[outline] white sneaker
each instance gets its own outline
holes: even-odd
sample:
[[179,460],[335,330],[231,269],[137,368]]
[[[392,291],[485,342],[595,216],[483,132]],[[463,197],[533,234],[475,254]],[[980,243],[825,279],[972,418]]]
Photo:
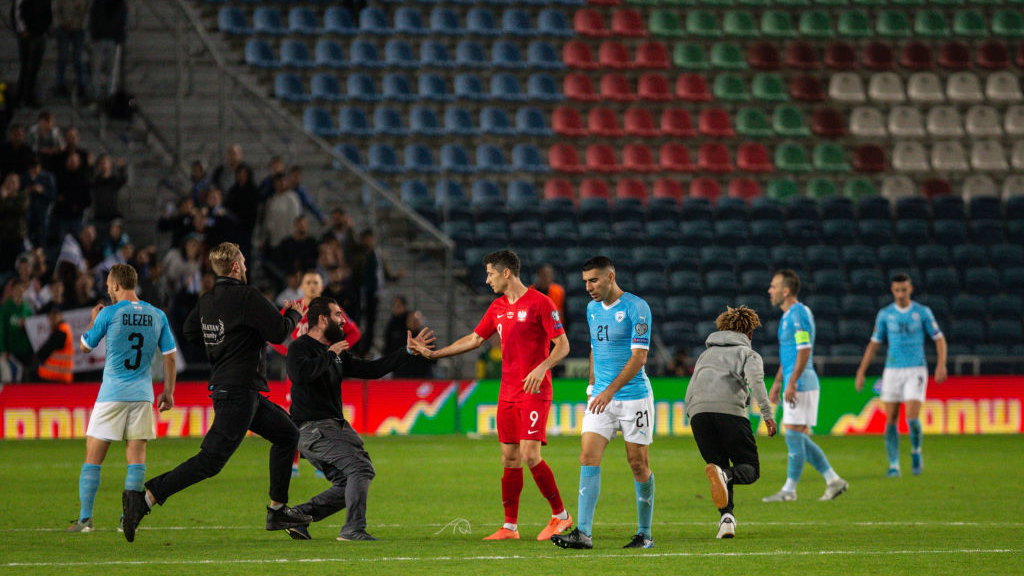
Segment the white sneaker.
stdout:
[[823,494],[819,499],[821,501],[827,501],[832,500],[847,491],[849,486],[848,482],[838,477],[837,479],[827,484],[827,486]]
[[720,521],[719,531],[716,537],[718,539],[730,539],[735,537],[735,532],[736,522],[734,516],[726,514],[722,517]]
[[709,480],[712,500],[716,508],[721,509],[728,507],[728,480],[723,470],[718,466],[714,464],[707,464],[705,470],[706,475]]
[[770,496],[762,498],[762,502],[783,502],[794,501],[797,499],[797,495],[795,491],[780,490],[779,492]]

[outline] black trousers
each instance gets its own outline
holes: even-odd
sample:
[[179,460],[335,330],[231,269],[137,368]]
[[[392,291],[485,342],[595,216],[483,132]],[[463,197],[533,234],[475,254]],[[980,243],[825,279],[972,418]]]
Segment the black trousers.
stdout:
[[18,43],[20,66],[16,93],[14,101],[16,106],[26,104],[36,99],[36,87],[38,75],[41,67],[46,45],[46,36],[29,34],[25,37],[19,36]]
[[365,530],[367,500],[370,483],[375,476],[375,470],[361,438],[352,428],[348,421],[329,419],[301,423],[300,430],[299,450],[333,485],[307,502],[294,507],[300,512],[311,515],[315,521],[319,521],[347,507],[347,520],[340,532],[342,535]]
[[701,455],[707,464],[715,464],[725,471],[731,481],[727,485],[729,498],[727,507],[720,509],[720,513],[724,514],[733,512],[733,484],[753,484],[759,477],[759,461],[757,449],[750,422],[747,418],[719,413],[701,413],[693,416],[690,420],[691,429]]
[[219,473],[250,430],[271,442],[270,459],[270,500],[287,504],[293,457],[298,444],[299,434],[285,410],[251,389],[220,389],[212,392],[214,420],[202,442],[199,453],[172,470],[148,481],[146,486],[161,506],[166,499],[192,485]]

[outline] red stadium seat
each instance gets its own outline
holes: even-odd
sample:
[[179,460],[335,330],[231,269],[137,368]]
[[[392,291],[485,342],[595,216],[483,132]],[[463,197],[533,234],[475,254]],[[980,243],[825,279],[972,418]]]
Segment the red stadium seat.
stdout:
[[853,159],[853,167],[857,172],[866,173],[879,173],[885,171],[887,166],[886,158],[884,150],[879,146],[871,144],[866,144],[857,147],[854,152]]
[[733,166],[730,159],[729,151],[723,144],[717,143],[705,143],[699,148],[698,155],[698,169],[702,171],[716,173],[727,173],[733,171]]
[[661,134],[660,130],[656,127],[652,114],[648,108],[631,108],[625,111],[624,124],[626,135],[644,137],[657,136]]
[[588,4],[595,6],[617,6],[621,4],[623,0],[588,0]]
[[588,134],[587,129],[583,126],[583,122],[580,114],[576,109],[569,107],[558,107],[553,111],[552,125],[554,132],[559,135],[575,137],[584,136]]
[[713,205],[717,200],[721,195],[721,186],[716,180],[708,178],[697,178],[690,182],[689,197],[708,199]]
[[604,180],[592,179],[584,179],[580,185],[580,198],[598,198],[608,200],[612,199],[608,184]]
[[942,43],[938,59],[939,66],[948,70],[965,70],[971,67],[971,61],[970,50],[966,43],[955,41]]
[[949,181],[942,179],[928,179],[923,182],[921,186],[921,194],[930,200],[938,196],[949,196],[953,194],[953,188]]
[[606,144],[592,144],[586,148],[586,168],[589,170],[602,173],[607,173],[618,172],[622,169],[618,162],[615,152],[612,147]]
[[978,49],[977,56],[977,64],[980,68],[992,70],[1001,70],[1009,67],[1010,63],[1010,56],[1008,48],[1004,43],[994,40],[988,40],[981,44]]
[[628,171],[641,172],[649,172],[657,170],[658,166],[655,162],[651,149],[647,145],[636,143],[626,144],[623,150],[623,168]]
[[730,116],[724,109],[716,108],[706,108],[700,111],[699,120],[699,132],[703,135],[715,137],[728,137],[735,136],[735,133]]
[[675,88],[677,98],[685,101],[696,102],[707,102],[712,100],[713,98],[708,86],[707,79],[703,76],[696,74],[684,74],[677,77]]
[[678,203],[686,194],[685,190],[680,182],[669,178],[662,178],[655,181],[652,194],[653,198],[672,198]]
[[1015,57],[1015,64],[1019,67],[1024,68],[1024,42],[1019,47]]
[[887,44],[881,42],[873,41],[866,45],[863,50],[862,61],[863,67],[870,70],[876,70],[880,71],[891,70],[895,68],[895,58],[891,47]]
[[849,43],[843,41],[839,41],[830,44],[826,47],[824,61],[827,67],[834,70],[854,70],[858,65],[855,48]]
[[631,9],[619,9],[614,12],[612,16],[612,34],[616,36],[625,37],[643,37],[647,36],[647,27],[645,22],[639,13]]
[[899,62],[901,67],[911,70],[919,71],[930,70],[934,67],[932,51],[928,45],[920,41],[911,41],[904,45],[901,52]]
[[563,49],[563,60],[567,67],[581,69],[596,69],[601,66],[594,58],[593,52],[587,43],[580,41],[571,41],[566,43]]
[[575,147],[565,144],[556,144],[549,149],[549,164],[553,170],[560,172],[573,173],[583,173],[586,169],[581,163]]
[[694,172],[696,167],[691,158],[689,149],[682,144],[669,142],[662,145],[659,152],[659,164],[662,170],[674,172]]
[[813,134],[827,138],[839,138],[845,136],[848,132],[844,115],[834,108],[818,108],[812,113],[811,129]]
[[816,70],[821,68],[821,63],[817,52],[817,48],[811,43],[803,41],[793,41],[788,44],[785,51],[784,62],[787,67],[799,70]]
[[807,75],[793,77],[790,81],[789,88],[790,95],[794,100],[806,102],[822,102],[827,99],[827,95],[819,79],[813,76]]
[[639,78],[638,85],[638,93],[639,99],[646,101],[670,101],[674,99],[670,89],[668,81],[663,75],[656,73],[646,73]]
[[621,102],[626,102],[635,100],[636,96],[632,91],[629,80],[623,75],[614,73],[610,73],[603,76],[600,83],[600,97],[605,100]]
[[751,199],[761,196],[761,188],[758,182],[749,178],[740,178],[729,181],[728,196],[732,198],[738,198],[742,199],[749,204]]
[[737,167],[742,171],[756,173],[769,173],[774,171],[774,165],[770,154],[766,147],[759,143],[744,143],[739,148],[737,154]]
[[669,57],[667,48],[663,43],[655,41],[650,41],[642,44],[637,48],[635,61],[633,65],[636,68],[659,69],[665,69],[669,68]]
[[585,8],[577,10],[574,16],[574,29],[576,33],[583,36],[598,37],[604,37],[610,35],[610,31],[605,27],[604,20],[600,13],[594,10]]
[[602,97],[596,93],[591,78],[584,74],[576,74],[569,74],[565,77],[564,84],[564,92],[569,100],[586,101],[598,101]]
[[591,135],[606,137],[618,137],[624,134],[623,130],[619,127],[617,114],[613,110],[603,107],[596,107],[591,109],[588,115],[588,128]]
[[642,181],[633,179],[622,179],[617,183],[615,196],[617,200],[634,200],[638,201],[642,204],[646,204],[648,195],[648,191],[646,186]]
[[696,135],[696,131],[693,125],[692,118],[688,110],[679,108],[668,108],[663,110],[660,119],[660,124],[661,130],[664,135],[684,138],[689,138]]
[[783,66],[783,61],[775,44],[771,42],[758,42],[750,45],[747,54],[747,60],[748,64],[752,69],[769,71],[780,70]]
[[630,59],[629,52],[625,45],[617,41],[611,40],[605,40],[599,47],[599,66],[604,68],[619,69],[623,69],[630,68],[632,64]]
[[545,182],[544,193],[544,199],[551,199],[566,198],[571,200],[575,200],[575,196],[573,186],[569,181],[562,179],[552,179]]

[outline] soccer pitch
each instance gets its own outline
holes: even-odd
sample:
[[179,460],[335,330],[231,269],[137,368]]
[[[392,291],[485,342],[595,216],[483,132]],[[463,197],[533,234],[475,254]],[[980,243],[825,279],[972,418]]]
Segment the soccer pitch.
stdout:
[[[77,479],[84,451],[83,441],[14,441],[0,443],[0,574],[211,574],[429,574],[433,575],[694,574],[872,574],[967,575],[1024,573],[1024,505],[1021,498],[1022,438],[1017,436],[925,436],[925,475],[910,476],[907,439],[903,436],[904,478],[887,479],[884,448],[880,437],[817,437],[836,470],[851,483],[850,491],[832,502],[817,502],[825,483],[808,465],[795,503],[762,503],[759,498],[777,491],[785,477],[786,447],[782,438],[759,438],[763,474],[757,485],[736,487],[737,539],[716,541],[717,513],[711,504],[701,459],[691,438],[658,438],[650,450],[657,483],[653,550],[621,550],[637,528],[633,484],[620,438],[609,446],[602,469],[602,487],[594,530],[595,548],[590,551],[562,550],[535,539],[550,511],[527,473],[520,512],[520,541],[482,542],[501,522],[499,449],[495,438],[435,437],[366,437],[378,473],[369,497],[368,529],[380,542],[335,542],[345,512],[312,526],[313,541],[291,541],[285,533],[264,531],[268,443],[258,438],[249,438],[219,476],[185,490],[145,518],[132,545],[116,531],[124,473],[123,445],[113,446],[104,468],[95,510],[96,532],[66,535],[64,528],[78,512]],[[578,437],[553,437],[545,450],[570,513],[576,512]],[[161,473],[195,453],[200,439],[176,439],[151,442],[147,477]],[[328,485],[303,461],[301,477],[292,480],[292,504],[304,501]]]

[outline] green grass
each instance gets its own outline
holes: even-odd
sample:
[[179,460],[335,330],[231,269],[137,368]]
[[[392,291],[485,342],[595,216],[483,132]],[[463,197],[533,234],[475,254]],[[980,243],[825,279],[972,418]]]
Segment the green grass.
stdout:
[[[715,541],[717,514],[710,502],[702,463],[691,438],[658,438],[650,453],[657,484],[653,550],[621,550],[636,528],[633,488],[620,439],[606,453],[592,551],[566,551],[533,539],[550,513],[527,473],[520,514],[522,541],[481,542],[501,522],[499,449],[495,438],[395,437],[365,439],[378,473],[370,493],[368,530],[382,540],[375,543],[346,543],[333,540],[344,519],[341,515],[312,526],[313,541],[295,542],[282,533],[263,531],[268,443],[249,438],[220,475],[180,493],[145,518],[133,545],[116,531],[124,472],[123,448],[114,446],[105,465],[95,511],[97,530],[90,534],[64,534],[66,522],[78,514],[77,479],[85,444],[79,441],[0,442],[0,574],[211,574],[394,574],[524,574],[774,574],[904,574],[968,576],[1023,573],[1024,523],[1021,518],[1022,438],[1013,436],[930,437],[925,437],[926,471],[921,477],[886,478],[883,442],[878,437],[817,438],[838,472],[851,482],[851,491],[832,502],[816,501],[825,484],[808,466],[795,503],[765,504],[759,498],[778,490],[784,478],[786,456],[783,438],[761,439],[762,478],[756,485],[736,488],[737,539]],[[556,436],[545,450],[571,513],[576,509],[578,438]],[[198,450],[199,439],[159,440],[150,445],[148,476],[164,472]],[[327,486],[304,461],[302,475],[291,483],[292,504],[300,502]]]

